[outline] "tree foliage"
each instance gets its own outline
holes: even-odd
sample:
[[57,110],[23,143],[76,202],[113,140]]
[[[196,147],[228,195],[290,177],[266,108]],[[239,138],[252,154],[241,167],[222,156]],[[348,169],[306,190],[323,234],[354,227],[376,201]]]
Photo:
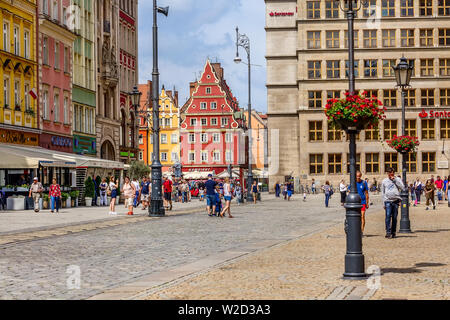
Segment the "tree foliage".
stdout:
[[131,179],[135,178],[139,179],[143,177],[144,176],[148,176],[151,170],[150,169],[143,161],[133,161],[130,166],[129,173]]

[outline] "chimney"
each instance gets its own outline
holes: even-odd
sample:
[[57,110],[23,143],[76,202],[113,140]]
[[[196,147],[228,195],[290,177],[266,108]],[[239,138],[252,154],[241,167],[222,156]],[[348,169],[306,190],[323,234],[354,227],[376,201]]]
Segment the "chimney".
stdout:
[[170,90],[166,90],[166,92],[167,96],[171,98],[173,101],[172,91]]
[[192,96],[196,86],[197,82],[190,82],[190,96]]
[[173,91],[175,92],[174,96],[175,94],[175,99],[174,97],[175,103],[175,107],[178,108],[178,91]]
[[219,79],[223,79],[223,67],[222,69],[221,64],[216,62],[217,63],[211,63],[211,64],[219,78]]

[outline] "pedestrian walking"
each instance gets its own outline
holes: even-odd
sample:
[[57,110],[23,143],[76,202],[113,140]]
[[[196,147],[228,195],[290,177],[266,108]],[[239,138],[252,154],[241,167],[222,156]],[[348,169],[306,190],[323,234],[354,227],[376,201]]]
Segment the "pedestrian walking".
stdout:
[[446,185],[445,192],[447,199],[448,203],[448,207],[450,207],[450,185],[448,182]]
[[139,196],[142,202],[142,210],[146,210],[148,208],[149,204],[149,199],[150,187],[151,183],[148,180],[146,176],[143,176],[142,181],[140,187],[140,192]]
[[278,199],[280,197],[281,189],[279,182],[277,181],[274,187],[275,191],[275,195]]
[[92,180],[94,184],[94,197],[92,201],[92,206],[97,206],[97,199],[99,195],[98,194],[98,187],[96,179],[94,173],[92,176]]
[[346,185],[344,180],[341,180],[339,187],[340,192],[341,196],[341,206],[345,206],[344,205],[346,201],[346,198],[347,194],[348,186]]
[[411,200],[413,204],[413,206],[416,206],[416,195],[415,191],[414,184],[410,184],[409,189],[410,194],[411,196]]
[[436,190],[437,192],[438,204],[441,204],[443,199],[443,187],[444,181],[439,177],[441,176],[437,176],[437,178],[435,182]]
[[206,192],[207,206],[207,212],[209,216],[212,216],[215,211],[216,203],[216,191],[215,191],[217,184],[217,182],[212,179],[212,174],[208,174],[208,179],[205,183]]
[[307,202],[306,201],[307,194],[305,190],[303,192],[303,202]]
[[417,178],[413,185],[416,197],[415,204],[417,207],[417,204],[420,204],[421,195],[423,190],[423,185],[419,178]]
[[326,181],[324,186],[322,186],[322,190],[324,191],[325,197],[325,207],[328,208],[329,206],[329,200],[331,196],[331,189],[330,182],[328,181]]
[[311,188],[312,195],[313,194],[317,193],[316,192],[316,186],[315,179],[312,179]]
[[287,185],[285,182],[282,186],[283,190],[283,194],[284,200],[287,200]]
[[443,186],[444,200],[446,201],[448,200],[448,196],[446,190],[447,190],[448,178],[447,176],[444,176],[443,182]]
[[117,191],[118,185],[117,181],[114,176],[111,176],[110,179],[109,186],[108,184],[108,189],[107,193],[110,193],[111,199],[110,205],[110,209],[109,214],[116,215],[118,214],[115,211],[115,206],[117,195]]
[[286,189],[287,199],[289,202],[291,198],[293,193],[293,185],[289,180],[286,185]]
[[360,195],[362,207],[361,210],[361,228],[362,232],[364,232],[365,226],[365,213],[366,211],[369,207],[370,202],[369,195],[369,188],[366,180],[362,181],[362,174],[358,169],[356,173],[356,178],[358,194]]
[[430,199],[433,205],[433,209],[434,211],[436,207],[435,198],[435,192],[436,188],[434,183],[433,183],[430,178],[429,181],[428,179],[424,188],[426,200],[426,210],[429,210],[430,201]]
[[34,202],[34,210],[36,213],[39,212],[40,208],[39,207],[39,199],[41,198],[41,194],[44,190],[42,184],[39,182],[37,177],[34,177],[33,182],[30,187],[29,193],[29,197],[32,197]]
[[230,182],[230,180],[227,176],[225,179],[224,187],[223,185],[224,191],[224,195],[225,205],[222,211],[221,210],[220,216],[223,217],[224,213],[227,212],[228,212],[228,216],[229,218],[233,218],[233,216],[231,214],[231,208],[232,192],[232,188]]
[[259,187],[256,180],[254,181],[253,182],[252,188],[252,192],[253,200],[254,204],[256,204],[259,191]]
[[166,177],[164,177],[163,187],[164,195],[164,205],[166,209],[171,210],[172,210],[172,190],[173,182],[169,179]]
[[0,190],[0,205],[2,209],[2,210],[6,210],[6,193],[4,191]]
[[396,230],[397,222],[398,210],[401,200],[400,193],[405,187],[401,179],[395,176],[395,172],[393,168],[388,168],[387,172],[389,176],[383,180],[381,188],[382,194],[383,206],[385,210],[385,218],[386,238],[396,238]]
[[213,211],[213,215],[219,217],[222,210],[222,202],[221,200],[222,196],[221,189],[219,184],[217,184],[215,188],[215,210]]
[[136,177],[134,177],[132,183],[135,189],[135,195],[133,203],[133,207],[136,208],[138,205],[139,207],[140,200],[140,196],[139,198],[140,192],[140,186],[139,182]]
[[237,183],[234,191],[238,205],[242,204],[241,203],[242,191],[242,187],[241,189],[240,183]]
[[57,182],[56,178],[52,178],[52,184],[50,185],[49,192],[50,199],[51,213],[54,213],[55,208],[57,213],[59,212],[61,195],[60,185]]
[[99,187],[100,191],[100,206],[106,206],[107,204],[107,193],[108,185],[105,178],[104,179],[103,177],[102,182]]
[[125,206],[129,208],[128,209],[127,215],[133,215],[133,204],[136,193],[136,190],[134,184],[130,181],[129,177],[125,177],[125,179],[124,183],[122,187],[122,193],[124,194],[125,200]]

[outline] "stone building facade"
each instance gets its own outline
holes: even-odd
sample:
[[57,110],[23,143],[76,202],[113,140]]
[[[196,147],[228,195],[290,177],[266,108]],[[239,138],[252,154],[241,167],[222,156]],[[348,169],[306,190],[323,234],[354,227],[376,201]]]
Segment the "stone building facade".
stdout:
[[[388,147],[385,141],[395,135],[401,135],[401,94],[395,87],[396,83],[392,68],[403,55],[415,66],[410,88],[407,93],[406,128],[407,134],[419,137],[421,144],[416,155],[408,156],[408,180],[439,175],[444,176],[449,174],[448,166],[450,130],[450,58],[448,51],[450,44],[450,2],[434,0],[395,1],[391,0],[371,0],[368,7],[361,8],[355,21],[355,62],[356,90],[365,90],[379,98],[387,107],[387,119],[374,129],[362,131],[357,138],[357,164],[366,178],[379,180],[386,176],[385,169],[390,166],[401,172],[401,157]],[[345,133],[328,126],[323,108],[328,98],[342,97],[348,86],[348,75],[347,22],[343,12],[338,8],[336,1],[266,0],[267,71],[270,185],[277,181],[283,181],[291,176],[302,185],[309,184],[313,178],[321,185],[328,179],[335,185],[343,178],[348,181],[348,141]]]

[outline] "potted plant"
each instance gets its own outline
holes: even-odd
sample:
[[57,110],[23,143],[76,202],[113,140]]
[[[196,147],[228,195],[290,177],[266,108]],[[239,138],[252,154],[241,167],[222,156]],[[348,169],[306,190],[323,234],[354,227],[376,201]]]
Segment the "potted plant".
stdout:
[[61,206],[62,208],[66,208],[67,201],[68,195],[67,193],[63,192],[61,194]]
[[15,196],[8,197],[7,200],[7,209],[10,210],[25,210],[25,198],[24,196],[20,196],[14,195]]
[[20,192],[25,192],[29,190],[29,185],[25,184],[24,185],[18,186],[17,187],[17,191]]
[[77,192],[76,191],[72,191],[69,193],[71,200],[71,207],[75,207],[77,195]]
[[25,114],[29,116],[34,117],[35,115],[35,113],[33,109],[32,108],[28,108],[25,110]]
[[362,130],[370,126],[375,126],[386,117],[385,114],[386,107],[382,107],[382,102],[378,100],[375,96],[369,97],[367,91],[363,91],[362,93],[351,95],[347,92],[345,92],[345,98],[341,99],[329,99],[325,107],[325,113],[330,124],[342,129],[343,130],[347,130],[350,128],[356,128],[356,130]]
[[66,201],[66,208],[71,208],[71,198],[70,193],[66,193],[67,198]]
[[95,195],[95,186],[93,181],[91,177],[88,177],[85,182],[85,198],[86,206],[92,206],[92,200]]
[[421,144],[420,143],[417,137],[406,136],[398,136],[394,135],[392,140],[388,140],[386,141],[389,146],[396,151],[403,154],[412,152],[416,152],[417,147]]
[[11,192],[15,191],[14,188],[14,186],[12,185],[6,185],[2,190],[2,191],[7,192]]
[[45,193],[44,195],[43,193],[43,209],[48,209],[49,207],[49,195]]

